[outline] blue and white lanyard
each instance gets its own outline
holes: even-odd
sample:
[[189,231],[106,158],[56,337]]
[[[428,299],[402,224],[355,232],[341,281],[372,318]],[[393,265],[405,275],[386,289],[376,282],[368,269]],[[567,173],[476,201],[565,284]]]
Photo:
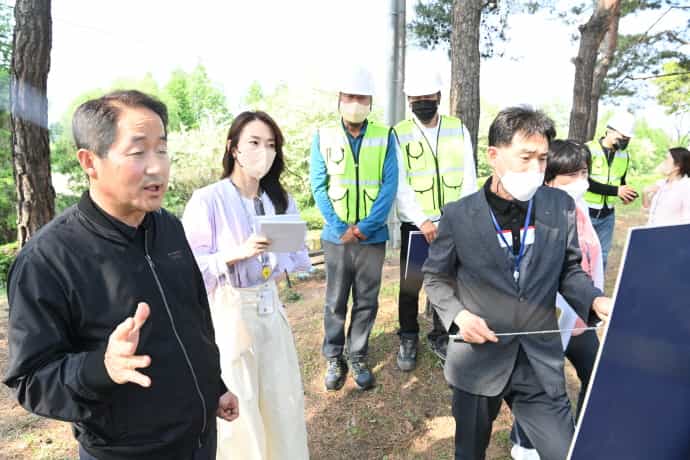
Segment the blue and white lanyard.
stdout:
[[[523,229],[523,233],[520,247],[518,255],[516,257],[510,250],[510,254],[513,260],[514,266],[513,277],[516,283],[519,283],[520,273],[520,264],[526,252],[526,239],[530,220],[532,213],[533,200],[529,199],[528,208]],[[502,230],[498,223],[493,211],[490,208],[490,212],[494,226],[499,236],[508,249],[513,247],[509,245],[503,234]]]
[[[238,187],[231,181],[230,181],[237,191],[242,208],[253,233],[257,233],[256,217],[251,215],[246,207],[242,196]],[[262,267],[262,275],[265,280],[269,278],[272,272],[268,255],[264,253],[258,255],[258,259]],[[255,204],[255,210],[257,215],[264,215],[263,207],[263,203],[261,200],[261,192],[259,189],[258,196],[254,200],[255,203],[258,199],[259,210]]]

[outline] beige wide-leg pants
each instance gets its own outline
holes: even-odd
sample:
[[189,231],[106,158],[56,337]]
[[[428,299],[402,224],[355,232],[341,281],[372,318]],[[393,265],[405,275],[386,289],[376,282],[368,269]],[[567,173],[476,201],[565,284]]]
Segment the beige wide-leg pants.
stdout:
[[[270,281],[258,287],[237,289],[241,302],[241,316],[251,337],[251,347],[229,363],[224,361],[223,347],[219,344],[223,373],[223,379],[226,385],[239,399],[240,416],[233,423],[218,419],[218,460],[301,460],[309,458],[304,410],[304,396],[298,360],[294,341],[284,308],[280,302],[275,282]],[[222,324],[214,324],[216,335],[231,333],[233,327],[226,327]]]

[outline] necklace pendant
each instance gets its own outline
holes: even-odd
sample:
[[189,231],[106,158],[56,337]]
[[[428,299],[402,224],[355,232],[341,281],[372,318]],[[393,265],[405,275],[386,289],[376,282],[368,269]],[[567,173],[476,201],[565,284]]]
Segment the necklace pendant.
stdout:
[[272,270],[270,266],[266,265],[262,267],[262,275],[264,279],[264,280],[268,280],[272,272]]
[[519,281],[519,277],[520,275],[518,270],[515,270],[513,273],[513,277],[515,282],[518,283]]

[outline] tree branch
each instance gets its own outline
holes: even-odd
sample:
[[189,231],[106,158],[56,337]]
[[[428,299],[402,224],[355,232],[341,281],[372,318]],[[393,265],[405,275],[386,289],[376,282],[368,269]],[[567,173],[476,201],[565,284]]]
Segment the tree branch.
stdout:
[[629,80],[646,80],[660,78],[670,77],[690,74],[690,71],[685,71],[683,72],[675,72],[657,75],[643,76],[636,77],[626,76],[622,79],[624,80],[628,79]]
[[674,6],[670,6],[665,12],[661,14],[658,19],[651,24],[647,30],[643,33],[641,37],[645,36],[650,32],[652,28],[658,24],[667,14],[675,8]]

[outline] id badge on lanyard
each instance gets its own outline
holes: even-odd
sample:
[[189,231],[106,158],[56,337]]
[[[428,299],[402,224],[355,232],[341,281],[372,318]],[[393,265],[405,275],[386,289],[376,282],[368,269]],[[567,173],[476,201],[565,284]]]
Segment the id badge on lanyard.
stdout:
[[258,309],[258,314],[261,316],[269,315],[273,313],[275,308],[275,304],[274,291],[268,286],[264,286],[261,291]]
[[[261,274],[264,281],[267,281],[273,273],[273,269],[270,264],[270,260],[267,254],[263,253],[258,256],[261,267]],[[256,227],[255,219],[248,211],[245,205],[242,197],[236,185],[231,181],[232,184],[236,189],[239,196],[240,202],[245,213],[247,219],[250,223],[254,232]],[[258,196],[253,199],[254,209],[257,217],[265,215],[264,207],[260,197],[261,191]]]
[[[513,263],[513,278],[516,284],[519,284],[520,274],[520,264],[526,252],[526,242],[529,228],[529,224],[532,213],[533,199],[530,199],[524,225],[523,226],[523,233],[518,256],[512,255]],[[511,247],[503,235],[502,230],[492,210],[490,208],[490,213],[496,230],[499,236],[507,248]]]

